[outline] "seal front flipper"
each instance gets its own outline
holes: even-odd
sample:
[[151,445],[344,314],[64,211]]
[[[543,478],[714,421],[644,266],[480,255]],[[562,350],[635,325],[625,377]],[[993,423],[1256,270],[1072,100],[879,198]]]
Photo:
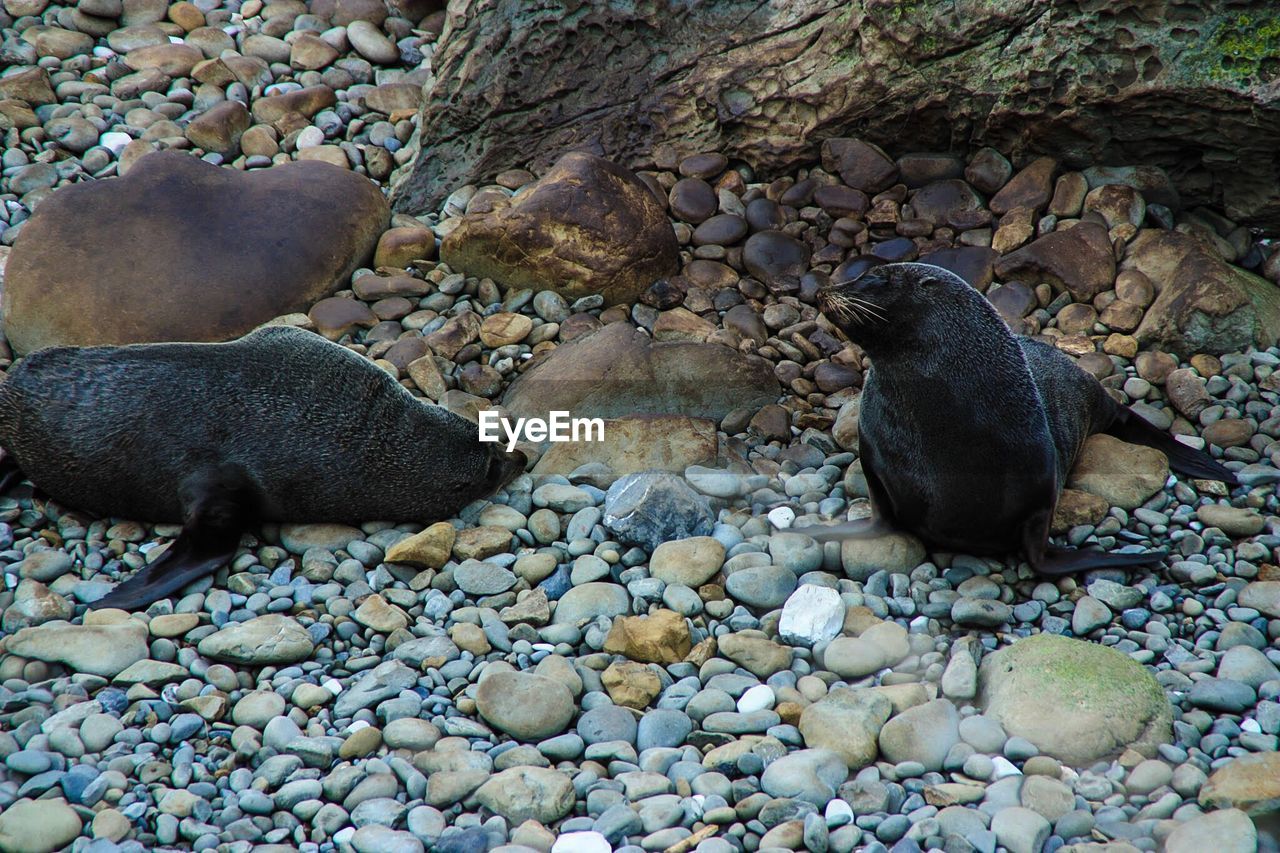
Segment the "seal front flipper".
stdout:
[[183,481],[180,493],[183,504],[184,525],[181,534],[155,562],[144,567],[101,599],[91,603],[92,609],[113,608],[135,610],[172,595],[190,583],[214,572],[233,557],[249,518],[254,513],[254,492],[248,479],[238,466],[224,465],[201,470]]
[[1152,424],[1126,406],[1117,406],[1116,417],[1104,432],[1124,441],[1151,447],[1165,453],[1173,470],[1186,476],[1223,481],[1231,485],[1239,485],[1235,474],[1212,458],[1209,454],[1179,442],[1173,436]]

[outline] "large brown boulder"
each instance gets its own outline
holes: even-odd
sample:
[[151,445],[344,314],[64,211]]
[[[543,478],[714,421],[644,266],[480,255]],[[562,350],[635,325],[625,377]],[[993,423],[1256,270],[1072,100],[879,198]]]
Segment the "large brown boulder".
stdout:
[[553,289],[570,299],[600,293],[608,303],[632,302],[656,279],[678,272],[678,244],[671,224],[651,191],[631,172],[604,159],[580,152],[563,156],[533,188],[510,203],[488,212],[468,215],[442,242],[441,258],[456,271],[492,279],[507,285],[539,290]]
[[1185,356],[1196,353],[1218,354],[1241,351],[1251,344],[1265,349],[1280,341],[1280,288],[1262,278],[1228,263],[1215,250],[1193,235],[1158,229],[1142,229],[1128,247],[1121,268],[1141,271],[1150,279],[1158,294],[1134,334],[1143,345],[1156,347]]
[[1113,287],[1116,270],[1115,258],[1106,229],[1095,223],[1082,222],[1072,227],[1052,232],[1001,258],[995,264],[995,274],[1005,281],[1016,279],[1028,284],[1049,283],[1056,291],[1068,290],[1076,301],[1089,302],[1098,294]]
[[720,421],[732,409],[757,408],[776,401],[782,390],[768,362],[758,356],[748,356],[721,344],[680,341],[656,342],[631,325],[619,321],[558,347],[511,385],[502,404],[515,417],[547,417],[550,410],[569,411],[576,417],[619,417],[632,414],[677,414]]
[[389,209],[378,188],[363,176],[320,162],[298,162],[247,173],[219,168],[184,153],[158,152],[145,156],[121,179],[74,184],[55,191],[33,214],[13,247],[6,270],[3,304],[5,334],[19,354],[52,345],[122,344],[157,341],[218,341],[238,337],[278,315],[299,311],[345,284],[350,274],[368,258],[389,219]]
[[712,420],[676,415],[635,415],[603,420],[603,440],[577,441],[550,443],[531,472],[536,476],[555,474],[567,475],[582,465],[590,463],[603,463],[617,477],[648,470],[662,470],[681,473],[689,466],[714,460],[718,451],[716,425]]
[[1024,165],[1037,153],[1054,156],[1066,171],[1099,164],[1145,163],[1166,169],[1185,203],[1223,207],[1229,217],[1253,225],[1280,225],[1280,165],[1273,142],[1280,133],[1280,88],[1269,84],[1275,59],[1275,5],[1269,0],[1150,0],[1132,14],[1098,14],[1092,5],[1066,0],[1029,0],[958,4],[945,0],[795,0],[783,4],[736,0],[686,4],[636,3],[520,4],[483,0],[454,0],[432,62],[435,80],[422,105],[421,154],[394,191],[398,211],[432,211],[450,191],[531,161],[540,167],[566,150],[592,150],[634,169],[675,162],[683,155],[714,150],[750,164],[764,180],[813,162],[824,139],[855,136],[899,152],[906,137],[916,150],[962,153],[965,147],[991,146]]

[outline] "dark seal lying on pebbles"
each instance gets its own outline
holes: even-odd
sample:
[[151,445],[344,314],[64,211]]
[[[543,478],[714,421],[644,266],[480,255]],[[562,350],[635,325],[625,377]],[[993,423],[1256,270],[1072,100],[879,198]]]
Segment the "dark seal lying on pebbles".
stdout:
[[297,328],[265,327],[233,342],[210,344],[144,344],[119,347],[47,348],[20,360],[0,386],[0,442],[35,485],[60,502],[100,514],[183,523],[183,532],[165,554],[93,605],[134,609],[174,593],[191,581],[211,573],[233,556],[242,532],[256,521],[360,523],[371,520],[428,520],[446,518],[472,500],[501,488],[524,468],[525,457],[479,441],[477,426],[461,417],[415,399],[387,373],[352,351]]
[[1235,475],[1206,454],[1180,443],[1110,397],[1098,382],[1052,346],[1013,335],[989,303],[957,275],[928,264],[896,263],[873,268],[854,281],[828,287],[818,294],[822,311],[874,362],[864,384],[859,419],[859,449],[873,510],[873,520],[803,530],[821,540],[875,534],[889,527],[910,531],[934,546],[971,553],[998,553],[1020,550],[1039,573],[1058,574],[1094,568],[1140,565],[1158,560],[1164,553],[1113,554],[1050,548],[1047,538],[1055,504],[1086,437],[1098,432],[1159,449],[1178,473],[1236,483]]

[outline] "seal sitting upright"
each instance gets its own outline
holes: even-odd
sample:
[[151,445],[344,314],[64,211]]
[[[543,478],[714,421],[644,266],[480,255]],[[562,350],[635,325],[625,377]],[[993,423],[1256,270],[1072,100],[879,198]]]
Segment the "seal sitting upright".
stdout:
[[229,343],[170,343],[82,348],[58,347],[37,351],[17,363],[0,386],[0,443],[35,485],[61,503],[101,514],[184,524],[182,532],[163,555],[92,606],[138,609],[217,569],[234,555],[243,531],[257,521],[319,522],[422,521],[446,518],[471,501],[499,489],[525,468],[524,454],[503,452],[499,444],[480,442],[477,426],[459,416],[416,399],[386,372],[354,352],[299,328],[265,327]]
[[1021,552],[1037,572],[1052,574],[1154,563],[1164,552],[1122,554],[1049,548],[1049,527],[1057,500],[1086,437],[1099,431],[1165,452],[1175,472],[1236,483],[1235,475],[1206,454],[1181,443],[1112,399],[1095,379],[1052,346],[1013,335],[988,301],[959,277],[939,267],[914,262],[876,266],[852,282],[830,286],[817,294],[822,311],[873,361],[864,383],[859,419],[859,452],[873,510],[873,519],[827,527],[811,526],[802,531],[820,540],[876,535],[894,528],[909,531],[932,545],[968,553]]

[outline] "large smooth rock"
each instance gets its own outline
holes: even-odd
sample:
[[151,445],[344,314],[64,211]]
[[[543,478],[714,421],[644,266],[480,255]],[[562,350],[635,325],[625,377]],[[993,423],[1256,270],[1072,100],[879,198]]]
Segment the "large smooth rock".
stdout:
[[0,849],[6,853],[48,853],[65,848],[81,833],[82,819],[62,798],[33,800],[22,799],[0,811]]
[[531,819],[547,826],[571,813],[575,801],[573,785],[568,776],[557,770],[526,766],[507,769],[493,776],[476,791],[475,796],[489,810],[503,817],[513,826]]
[[804,709],[798,725],[807,747],[832,750],[842,758],[850,770],[857,771],[875,761],[878,753],[878,739],[882,728],[889,719],[893,709],[892,701],[875,691],[863,689],[837,688],[820,700]]
[[561,733],[573,718],[575,706],[571,692],[564,684],[550,677],[527,672],[498,672],[481,680],[476,696],[477,709],[486,721],[517,739],[536,742]]
[[246,173],[218,167],[177,152],[157,152],[141,158],[122,179],[74,183],[51,194],[25,224],[7,263],[2,305],[6,335],[19,354],[52,345],[122,344],[155,341],[218,341],[238,337],[276,316],[301,310],[340,287],[370,255],[389,218],[388,206],[375,185],[360,175],[322,163],[298,162]]
[[43,661],[61,663],[77,672],[112,678],[138,661],[148,657],[148,630],[141,622],[131,619],[113,624],[75,625],[63,622],[53,622],[21,629],[8,640],[7,651],[12,654]]
[[504,396],[503,405],[514,417],[546,417],[551,410],[568,411],[574,416],[610,418],[633,414],[675,414],[719,420],[735,408],[758,408],[776,401],[781,389],[768,362],[718,344],[690,342],[653,342],[649,336],[627,323],[614,323],[558,347],[514,382]]
[[1068,477],[1068,487],[1103,498],[1111,505],[1130,510],[1137,508],[1163,488],[1169,473],[1167,457],[1159,451],[1148,447],[1127,443],[1108,435],[1096,434],[1087,438]]
[[1144,272],[1158,292],[1134,334],[1141,344],[1187,356],[1196,353],[1220,354],[1242,350],[1251,345],[1266,349],[1280,341],[1280,290],[1266,279],[1227,263],[1214,249],[1192,235],[1159,229],[1142,229],[1128,247],[1121,269]]
[[570,299],[598,293],[609,303],[632,302],[657,279],[678,271],[678,246],[673,228],[653,194],[633,173],[607,160],[581,151],[563,155],[536,185],[511,202],[486,213],[469,215],[442,241],[441,256],[454,270],[492,279],[513,287],[555,290]]
[[682,471],[689,466],[715,459],[718,449],[715,423],[708,419],[687,417],[682,415],[638,415],[604,420],[602,441],[576,441],[552,443],[532,470],[534,476],[557,474],[567,475],[582,465],[594,462],[605,464],[617,477],[648,470]]
[[1003,281],[1016,280],[1029,284],[1047,283],[1059,291],[1066,290],[1078,301],[1087,302],[1100,293],[1112,287],[1116,271],[1115,259],[1106,229],[1098,224],[1085,222],[1064,230],[1052,232],[1001,258],[995,263],[995,272]]
[[1165,853],[1203,853],[1210,850],[1216,853],[1255,853],[1259,849],[1257,828],[1245,813],[1238,809],[1226,809],[1194,817],[1178,825],[1167,837],[1164,848]]
[[[1166,168],[1188,205],[1208,204],[1255,225],[1280,223],[1280,163],[1272,156],[1280,124],[1280,92],[1267,84],[1274,42],[1257,35],[1272,8],[1263,0],[1232,6],[1212,0],[1156,5],[1140,16],[1098,15],[1091,6],[1033,0],[974,5],[930,0],[910,4],[805,0],[776,5],[737,0],[681,6],[677,15],[661,4],[520,5],[508,15],[484,14],[488,7],[473,1],[452,10],[431,62],[435,78],[424,99],[420,156],[395,189],[396,209],[417,213],[433,210],[450,191],[510,168],[547,163],[565,150],[592,150],[635,168],[672,168],[682,156],[713,150],[750,165],[759,181],[770,179],[812,160],[814,151],[852,132],[896,151],[958,151],[965,144],[1016,153],[1019,168],[1043,152],[1067,166],[1137,163]],[[898,171],[889,157],[877,173],[838,172],[849,185],[875,192],[888,186]]]
[[1198,800],[1203,808],[1237,808],[1254,817],[1280,812],[1280,753],[1270,752],[1243,755],[1233,759],[1215,770],[1199,793]]
[[215,660],[258,666],[295,663],[309,657],[315,646],[308,631],[293,618],[279,614],[268,614],[240,623],[232,623],[201,640],[198,646],[199,653]]
[[1051,634],[1039,634],[1021,640],[985,658],[980,668],[980,705],[985,715],[999,722],[1009,734],[1026,738],[1043,752],[1073,766],[1083,766],[1131,747],[1148,755],[1171,739],[1172,711],[1162,688],[1145,668],[1122,653],[1100,645]]

